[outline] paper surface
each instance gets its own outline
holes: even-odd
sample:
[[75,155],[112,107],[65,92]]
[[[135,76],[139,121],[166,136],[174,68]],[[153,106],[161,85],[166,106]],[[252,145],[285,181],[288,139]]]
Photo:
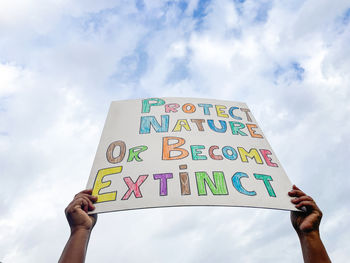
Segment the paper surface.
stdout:
[[291,183],[255,119],[245,103],[206,99],[184,98],[151,98],[142,100],[115,101],[111,104],[87,185],[98,198],[94,213],[144,208],[197,205],[220,206],[239,206],[269,208],[288,210],[296,210],[287,194],[292,187]]

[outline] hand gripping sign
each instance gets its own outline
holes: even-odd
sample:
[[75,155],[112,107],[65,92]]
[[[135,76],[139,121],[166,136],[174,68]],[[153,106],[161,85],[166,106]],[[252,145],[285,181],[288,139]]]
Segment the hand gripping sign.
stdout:
[[200,205],[213,206],[240,206],[295,210],[287,193],[293,187],[249,109],[245,103],[204,99],[184,98],[149,98],[141,100],[118,101],[112,102],[109,111],[88,182],[87,188],[91,188],[98,199],[94,213],[144,208]]

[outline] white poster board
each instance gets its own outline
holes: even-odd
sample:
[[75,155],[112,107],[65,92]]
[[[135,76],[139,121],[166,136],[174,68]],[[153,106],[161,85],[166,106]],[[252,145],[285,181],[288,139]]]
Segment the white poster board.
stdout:
[[144,208],[200,205],[213,206],[238,206],[270,208],[288,210],[295,210],[287,193],[292,187],[291,183],[252,114],[245,103],[205,99],[183,98],[150,98],[141,100],[116,101],[111,104],[88,182],[87,189],[93,189],[93,195],[98,196],[95,213]]

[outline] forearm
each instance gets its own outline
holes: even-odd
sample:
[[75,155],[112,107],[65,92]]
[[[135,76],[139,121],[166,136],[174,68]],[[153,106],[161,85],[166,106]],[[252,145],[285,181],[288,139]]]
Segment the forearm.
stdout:
[[60,258],[59,263],[81,263],[85,262],[85,258],[88,244],[91,232],[87,230],[83,229],[78,229],[80,230],[72,231],[70,236]]
[[322,242],[318,231],[313,231],[309,233],[306,233],[298,234],[302,250],[304,261],[306,263],[327,263],[331,262],[331,261],[324,246]]

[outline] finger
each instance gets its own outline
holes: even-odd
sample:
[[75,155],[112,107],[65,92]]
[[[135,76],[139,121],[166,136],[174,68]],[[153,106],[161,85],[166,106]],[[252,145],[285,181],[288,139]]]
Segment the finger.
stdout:
[[300,207],[300,210],[306,213],[307,212],[307,208],[305,206],[301,206],[303,207]]
[[90,194],[92,193],[92,189],[86,189],[80,192]]
[[82,193],[80,193],[76,195],[75,198],[86,197],[92,201],[92,202],[96,202],[97,201],[97,197],[95,196],[91,196],[93,195]]
[[89,211],[95,209],[95,208],[91,201],[87,198],[83,198],[82,208],[87,214],[88,212]]
[[296,190],[302,190],[299,188],[295,185],[293,185],[293,189]]
[[98,199],[98,197],[96,196],[88,195],[88,197],[92,202],[96,202]]
[[93,204],[89,199],[84,196],[81,196],[73,200],[72,205],[72,207],[79,208],[87,212],[94,209],[94,205]]
[[82,209],[85,205],[85,204],[89,204],[88,203],[85,199],[80,197],[81,198],[75,198],[68,206],[65,211],[66,214],[74,213],[73,212],[78,209]]
[[82,191],[81,191],[75,195],[75,197],[81,194],[87,194],[91,195],[92,193],[92,189],[87,189]]
[[88,201],[86,199],[82,198],[80,199],[78,200],[80,200],[80,204],[79,204],[81,209],[85,211],[87,214],[88,210]]
[[92,202],[87,196],[83,196],[82,198],[86,201],[87,205],[87,211],[85,210],[86,212],[92,210],[96,209],[95,208],[95,207]]
[[302,191],[300,190],[290,190],[292,191],[288,192],[288,195],[292,197],[299,197],[307,195]]
[[297,204],[301,202],[302,201],[311,201],[315,202],[314,201],[310,196],[304,195],[306,196],[297,197],[291,200],[292,203]]
[[303,192],[300,188],[295,185],[292,186],[292,191],[295,190]]
[[85,196],[78,196],[80,197],[76,197],[68,206],[65,211],[66,211],[66,213],[73,210],[77,208],[79,209],[80,208],[84,210],[86,212],[94,210],[95,208],[94,204],[92,203],[90,199]]
[[304,206],[306,207],[308,212],[310,212],[314,210],[318,210],[318,208],[316,204],[314,203],[316,202],[310,201],[303,201],[294,206],[297,208],[302,208],[300,207]]

